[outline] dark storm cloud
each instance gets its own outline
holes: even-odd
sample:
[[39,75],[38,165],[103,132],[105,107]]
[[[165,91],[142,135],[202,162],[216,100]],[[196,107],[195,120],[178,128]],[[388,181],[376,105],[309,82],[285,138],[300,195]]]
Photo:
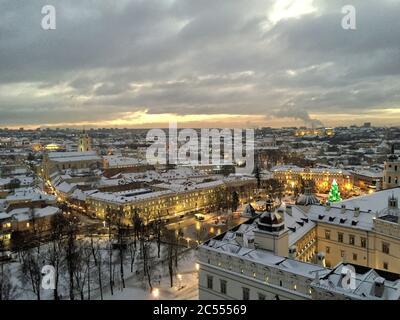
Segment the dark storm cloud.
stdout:
[[[316,119],[309,114],[356,113],[362,111],[399,107],[400,65],[400,2],[388,0],[384,1],[358,0],[351,1],[357,10],[357,31],[346,31],[341,28],[341,9],[348,1],[314,0],[316,12],[291,19],[283,19],[272,25],[268,18],[275,1],[255,0],[222,1],[210,0],[122,0],[117,2],[101,0],[68,1],[42,0],[23,1],[5,0],[0,5],[0,125],[31,124],[111,120],[125,113],[146,110],[150,113],[263,115],[267,117],[290,117],[308,123],[321,124],[322,119]],[[42,5],[53,4],[57,11],[57,30],[44,32],[40,26]]]

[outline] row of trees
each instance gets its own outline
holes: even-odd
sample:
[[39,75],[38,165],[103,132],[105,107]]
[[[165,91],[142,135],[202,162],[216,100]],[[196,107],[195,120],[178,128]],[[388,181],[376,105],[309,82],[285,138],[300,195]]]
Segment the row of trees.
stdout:
[[[64,212],[56,215],[52,218],[50,231],[45,234],[34,219],[31,233],[14,236],[14,249],[19,260],[19,264],[1,264],[0,275],[0,300],[13,299],[17,296],[17,286],[34,294],[37,300],[43,299],[42,279],[42,266],[49,265],[54,268],[54,282],[53,299],[93,299],[94,295],[103,300],[105,287],[113,294],[116,289],[123,290],[126,285],[126,271],[129,270],[152,291],[156,279],[155,274],[158,264],[165,264],[168,270],[171,288],[174,284],[174,280],[178,266],[178,257],[181,251],[177,234],[173,230],[168,230],[160,217],[150,223],[143,220],[137,211],[128,224],[121,210],[108,210],[106,217],[108,233],[105,238],[100,238],[92,231],[78,227],[78,221]],[[18,265],[18,268],[11,269],[12,265]]]

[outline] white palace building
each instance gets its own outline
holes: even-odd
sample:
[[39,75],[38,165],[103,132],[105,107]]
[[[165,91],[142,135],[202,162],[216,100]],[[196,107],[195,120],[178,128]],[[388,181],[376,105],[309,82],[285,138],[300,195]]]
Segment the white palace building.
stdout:
[[[400,211],[398,201],[400,194],[400,188],[393,188],[365,196],[351,199],[329,205],[316,204],[311,194],[303,195],[296,205],[272,209],[271,203],[267,204],[267,211],[260,215],[208,241],[199,247],[199,299],[236,299],[240,300],[255,299],[379,299],[400,299]],[[353,271],[354,285],[349,287],[345,278],[350,267]]]

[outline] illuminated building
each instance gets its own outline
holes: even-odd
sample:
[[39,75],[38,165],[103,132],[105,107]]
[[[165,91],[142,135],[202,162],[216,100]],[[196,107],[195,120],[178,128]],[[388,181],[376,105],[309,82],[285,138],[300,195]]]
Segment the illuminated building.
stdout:
[[95,169],[101,166],[101,157],[99,157],[95,151],[91,151],[87,152],[51,152],[44,155],[42,164],[44,177],[48,179],[53,172],[69,169],[78,169],[91,168]]
[[[271,212],[265,212],[258,218],[253,219],[208,241],[199,247],[199,298],[220,300],[265,300],[372,299],[380,300],[389,299],[398,300],[400,295],[399,276],[390,272],[398,272],[400,265],[400,211],[398,206],[399,188],[343,201],[337,207],[319,205],[284,207]],[[348,288],[342,283],[345,267],[354,269],[355,288]]]
[[279,166],[272,168],[273,177],[283,183],[288,190],[292,189],[298,186],[302,181],[313,181],[318,192],[323,192],[329,191],[330,187],[335,179],[342,191],[350,191],[353,187],[353,179],[351,174],[344,170],[333,168],[302,168],[295,166],[287,165],[285,166]]
[[400,186],[400,161],[397,155],[395,153],[394,146],[393,144],[391,153],[388,157],[386,162],[385,160],[383,178],[383,189],[386,189],[395,187]]
[[159,215],[166,219],[209,210],[214,210],[223,205],[229,206],[233,189],[238,193],[240,203],[249,201],[256,185],[255,178],[227,178],[221,181],[214,181],[189,185],[167,184],[158,184],[154,185],[159,191],[154,191],[150,189],[141,189],[129,190],[121,192],[96,192],[87,197],[87,201],[88,211],[93,212],[100,218],[104,218],[108,211],[113,211],[122,210],[128,220],[136,212],[146,219],[149,220],[155,219]]
[[323,128],[313,129],[309,129],[303,128],[305,129],[299,129],[295,131],[295,135],[296,137],[313,136],[332,136],[335,134],[333,128]]
[[89,135],[83,130],[82,134],[79,136],[78,145],[78,152],[87,152],[92,150],[91,139]]

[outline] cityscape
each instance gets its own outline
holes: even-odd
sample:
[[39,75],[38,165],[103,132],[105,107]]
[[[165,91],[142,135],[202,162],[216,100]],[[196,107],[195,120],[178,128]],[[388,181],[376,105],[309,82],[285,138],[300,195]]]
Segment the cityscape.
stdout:
[[[33,1],[22,4],[6,0],[0,22],[0,229],[0,300],[221,300],[400,300],[400,111],[398,54],[400,50],[395,29],[376,28],[382,17],[372,18],[377,5],[369,1],[353,1],[352,5],[319,0],[246,1],[228,2],[180,0],[129,0],[113,5],[107,0],[79,5],[73,1]],[[384,0],[380,8],[385,19],[399,26],[395,13],[400,11],[399,3]]]

